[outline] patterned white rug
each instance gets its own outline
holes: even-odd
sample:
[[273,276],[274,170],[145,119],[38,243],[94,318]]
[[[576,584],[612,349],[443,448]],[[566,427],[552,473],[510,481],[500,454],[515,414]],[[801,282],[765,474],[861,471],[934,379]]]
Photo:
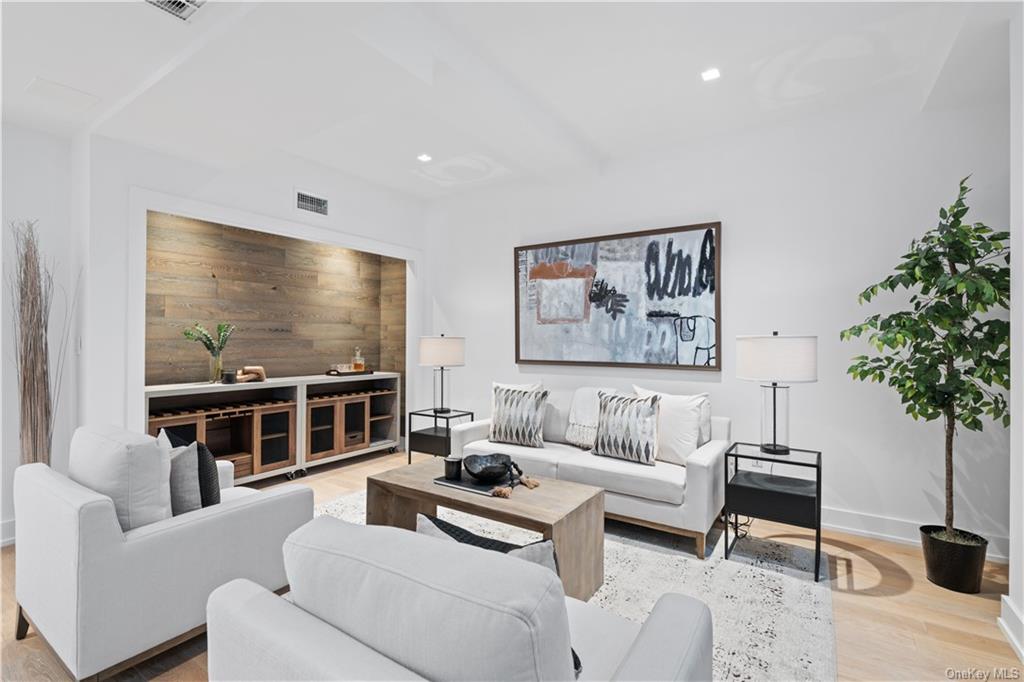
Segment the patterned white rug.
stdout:
[[[827,560],[823,554],[821,582],[813,582],[813,551],[757,538],[740,539],[727,561],[723,557],[722,535],[716,532],[707,539],[714,548],[712,556],[702,562],[693,555],[693,540],[607,520],[605,544],[605,583],[589,602],[632,620],[642,623],[660,595],[671,591],[697,597],[710,605],[714,624],[714,673],[716,680],[834,680],[836,676],[835,636]],[[446,509],[438,509],[441,517],[476,533],[520,544],[540,539],[536,533]],[[317,507],[317,515],[326,514],[354,523],[365,523],[365,492],[348,494]]]

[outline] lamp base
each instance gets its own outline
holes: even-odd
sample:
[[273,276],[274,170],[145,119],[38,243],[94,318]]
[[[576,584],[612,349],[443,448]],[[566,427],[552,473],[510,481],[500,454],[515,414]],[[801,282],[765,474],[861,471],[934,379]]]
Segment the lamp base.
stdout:
[[786,455],[790,454],[790,449],[788,446],[784,445],[768,443],[763,443],[760,447],[761,452],[773,455]]
[[451,408],[445,407],[434,407],[433,412],[437,414],[446,414],[452,412]]

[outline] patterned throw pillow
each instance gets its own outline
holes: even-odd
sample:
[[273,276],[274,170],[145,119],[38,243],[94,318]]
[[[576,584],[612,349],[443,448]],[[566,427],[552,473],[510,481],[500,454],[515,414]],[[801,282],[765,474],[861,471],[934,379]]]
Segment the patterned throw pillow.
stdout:
[[543,447],[542,428],[548,390],[523,390],[496,386],[493,390],[493,410],[489,436],[489,441],[507,443],[532,447]]
[[658,420],[660,396],[655,394],[644,398],[609,394],[599,392],[600,408],[596,437],[593,454],[619,458],[653,466],[658,454]]

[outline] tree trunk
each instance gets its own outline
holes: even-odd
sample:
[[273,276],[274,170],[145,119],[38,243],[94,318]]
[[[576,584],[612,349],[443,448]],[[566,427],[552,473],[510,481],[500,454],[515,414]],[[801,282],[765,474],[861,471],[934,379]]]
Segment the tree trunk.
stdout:
[[948,405],[945,409],[945,527],[947,534],[952,535],[954,524],[954,482],[953,449],[955,430],[955,414],[953,405]]

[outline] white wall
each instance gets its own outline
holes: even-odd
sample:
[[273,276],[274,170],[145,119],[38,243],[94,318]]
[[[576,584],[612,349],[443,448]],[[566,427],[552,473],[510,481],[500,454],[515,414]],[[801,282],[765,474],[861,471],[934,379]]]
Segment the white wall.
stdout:
[[[1006,636],[1019,656],[1024,660],[1024,311],[1024,274],[1018,264],[1011,273],[1012,300],[1011,331],[1011,415],[1011,461],[1009,483],[1011,494],[1009,514],[1010,543],[1009,594],[1002,597],[1000,624]],[[1013,253],[1020,254],[1024,248],[1024,149],[1024,93],[1022,87],[1024,71],[1024,11],[1019,4],[1009,25],[1010,93],[1010,127],[1011,248]]]
[[[310,226],[413,248],[420,246],[421,204],[398,194],[287,155],[277,155],[245,168],[223,171],[102,137],[91,139],[89,228],[81,419],[83,423],[124,423],[136,406],[128,404],[141,390],[141,379],[128,369],[141,364],[141,345],[130,341],[139,338],[140,324],[130,303],[145,283],[139,278],[131,278],[130,258],[137,273],[144,273],[144,221],[133,215],[130,200],[133,186],[282,221],[295,228],[290,234],[302,237]],[[293,207],[294,187],[321,193],[330,200],[330,219],[300,216]],[[132,244],[141,250],[129,253]]]
[[[70,207],[70,145],[67,140],[4,123],[2,130],[3,138],[3,200],[2,349],[2,474],[3,485],[0,491],[0,537],[7,538],[13,536],[13,502],[11,498],[13,471],[20,462],[19,409],[13,330],[14,303],[7,285],[15,258],[10,222],[36,218],[42,250],[52,263],[57,286],[51,317],[50,341],[51,361],[55,361],[61,324],[67,308],[60,289],[73,295],[79,263],[71,236]],[[66,470],[68,442],[75,423],[77,380],[77,357],[72,348],[68,358],[59,408],[55,416],[52,463],[57,470]]]
[[[490,381],[543,381],[552,388],[602,384],[626,389],[633,382],[672,392],[710,391],[716,414],[733,417],[735,439],[757,440],[759,424],[759,388],[734,378],[735,335],[773,331],[819,335],[819,383],[792,387],[792,444],[824,451],[824,516],[827,524],[916,542],[918,525],[942,519],[942,426],[919,423],[904,415],[896,395],[883,387],[853,382],[844,371],[861,346],[839,341],[839,331],[883,306],[857,307],[857,292],[888,274],[913,237],[936,224],[938,208],[955,200],[958,179],[972,172],[971,217],[1005,228],[1008,218],[1008,127],[1006,111],[926,113],[904,118],[853,115],[707,141],[666,157],[615,165],[588,179],[542,186],[522,185],[440,202],[430,209],[426,228],[432,239],[427,258],[434,275],[432,331],[467,336],[467,366],[456,370],[452,404],[487,414]],[[722,373],[515,365],[514,361],[513,247],[518,245],[717,220],[722,221]],[[978,436],[961,432],[958,442],[957,524],[990,537],[990,556],[1006,556],[1008,527],[1008,432],[997,426]]]

